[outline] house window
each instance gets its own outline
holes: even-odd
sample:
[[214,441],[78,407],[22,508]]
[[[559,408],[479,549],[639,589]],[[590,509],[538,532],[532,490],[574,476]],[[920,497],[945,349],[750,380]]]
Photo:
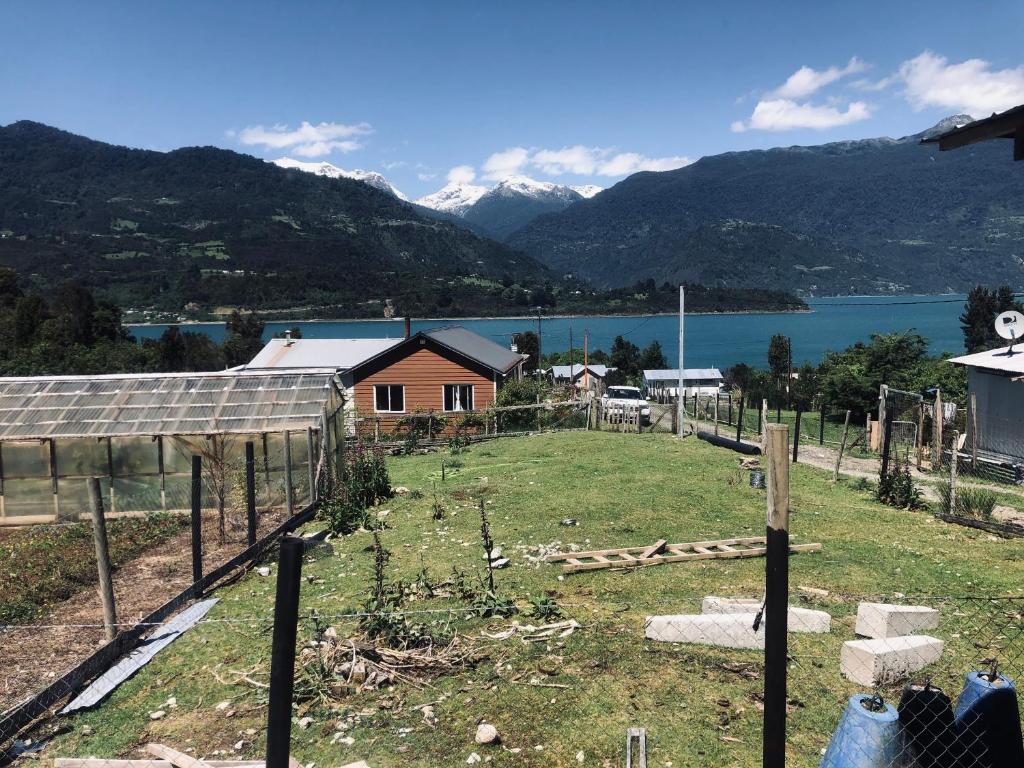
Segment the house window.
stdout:
[[474,386],[462,384],[447,384],[443,386],[444,408],[445,411],[472,411],[474,408]]
[[404,385],[374,385],[375,401],[375,410],[378,412],[404,412],[405,408],[404,397]]

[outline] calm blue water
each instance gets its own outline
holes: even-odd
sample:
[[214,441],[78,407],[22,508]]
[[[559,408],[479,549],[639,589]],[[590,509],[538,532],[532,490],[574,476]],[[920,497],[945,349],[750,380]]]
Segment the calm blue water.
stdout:
[[[808,301],[814,312],[782,314],[696,315],[686,318],[685,367],[725,367],[741,362],[764,367],[767,363],[767,348],[771,336],[779,332],[792,338],[794,363],[819,363],[826,350],[837,350],[877,333],[915,329],[931,341],[932,352],[963,352],[963,341],[958,319],[963,307],[964,296],[856,297],[825,298]],[[674,316],[643,316],[621,317],[594,316],[542,320],[543,351],[568,350],[571,328],[574,347],[582,347],[584,329],[589,331],[590,349],[609,350],[615,335],[622,335],[642,348],[654,340],[659,340],[672,365],[678,364],[678,319]],[[266,337],[298,324],[305,338],[331,338],[402,337],[403,321],[353,321],[267,323]],[[537,319],[485,319],[481,320],[413,321],[413,332],[457,323],[506,346],[515,332],[537,329]],[[203,331],[219,342],[227,335],[223,324],[206,323],[187,326],[188,330]],[[133,326],[132,331],[139,338],[156,338],[166,329],[166,325]]]

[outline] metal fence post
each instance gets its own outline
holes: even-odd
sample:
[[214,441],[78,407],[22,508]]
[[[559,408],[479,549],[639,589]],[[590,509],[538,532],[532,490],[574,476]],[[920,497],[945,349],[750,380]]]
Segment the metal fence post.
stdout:
[[308,502],[311,503],[317,499],[316,480],[316,473],[314,459],[314,439],[312,427],[307,427],[306,432],[307,459],[308,479]]
[[192,559],[192,575],[193,583],[199,582],[203,577],[202,558],[202,522],[201,518],[202,508],[202,461],[200,456],[193,454],[191,473],[191,537]]
[[802,407],[798,404],[796,409],[792,459],[795,464],[798,460],[798,453],[800,440],[802,416]]
[[774,424],[767,426],[767,505],[765,611],[764,615],[765,651],[763,750],[762,758],[764,768],[785,768],[787,685],[787,669],[789,521],[789,498],[788,425]]
[[302,559],[304,544],[300,538],[287,537],[281,540],[276,591],[270,668],[266,762],[266,768],[289,768],[293,689]]
[[99,589],[103,607],[105,637],[109,641],[113,640],[116,634],[117,621],[111,575],[111,567],[103,504],[99,479],[94,477],[89,480],[89,503],[92,522],[94,543],[98,569]]
[[245,446],[245,471],[246,493],[247,531],[247,546],[252,547],[256,542],[256,530],[257,526],[256,519],[255,480],[255,462],[254,445],[252,441],[246,441]]
[[745,401],[745,394],[741,391],[739,399],[737,421],[737,428],[736,441],[740,443],[742,436]]

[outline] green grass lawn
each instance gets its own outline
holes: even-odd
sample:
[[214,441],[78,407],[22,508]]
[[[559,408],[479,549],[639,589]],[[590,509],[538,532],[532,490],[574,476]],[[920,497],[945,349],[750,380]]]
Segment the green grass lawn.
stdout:
[[[703,595],[762,596],[764,559],[680,563],[628,572],[594,572],[560,577],[557,566],[527,560],[540,546],[606,548],[763,534],[765,493],[751,488],[735,454],[690,438],[593,432],[545,435],[477,444],[440,478],[441,453],[397,458],[391,462],[392,483],[421,491],[386,502],[382,541],[392,554],[386,576],[411,582],[425,570],[432,582],[443,581],[455,567],[476,579],[484,574],[477,500],[486,499],[494,538],[513,563],[496,574],[497,590],[526,610],[530,596],[554,595],[565,614],[582,625],[571,636],[539,644],[481,638],[510,625],[510,620],[468,616],[458,599],[420,597],[407,603],[416,620],[441,623],[481,648],[487,659],[418,687],[407,685],[300,704],[295,716],[313,718],[307,728],[293,730],[293,755],[326,768],[365,758],[372,767],[462,765],[473,751],[499,766],[553,766],[582,765],[621,765],[626,728],[647,728],[650,766],[760,766],[762,665],[759,653],[649,642],[642,636],[645,615],[698,612]],[[790,765],[815,767],[847,697],[858,689],[838,675],[839,646],[851,638],[858,597],[868,595],[1024,595],[1022,544],[936,521],[927,513],[887,509],[846,484],[832,485],[828,473],[797,464],[792,469],[792,535],[797,542],[821,542],[824,552],[792,556],[793,603],[799,585],[828,589],[831,595],[810,604],[834,615],[830,635],[791,635]],[[274,579],[251,574],[222,591],[209,619],[172,645],[95,711],[78,716],[44,756],[136,756],[140,745],[155,740],[205,756],[258,757],[264,752],[266,689],[236,680],[244,673],[258,684],[267,681]],[[989,603],[929,598],[943,613],[938,635],[949,644],[934,679],[957,693],[959,681],[984,653],[1001,654],[1011,675],[1024,672],[1019,614]],[[349,636],[372,583],[373,561],[370,533],[358,533],[334,542],[334,553],[305,565],[301,611]],[[476,747],[472,738],[480,719],[496,725],[503,745]],[[313,636],[315,622],[305,617],[299,631],[304,641]],[[445,519],[434,520],[435,489]],[[420,705],[431,705],[437,722],[425,717]],[[561,526],[563,518],[578,518],[578,526]],[[162,709],[167,716],[150,721],[149,713]]]

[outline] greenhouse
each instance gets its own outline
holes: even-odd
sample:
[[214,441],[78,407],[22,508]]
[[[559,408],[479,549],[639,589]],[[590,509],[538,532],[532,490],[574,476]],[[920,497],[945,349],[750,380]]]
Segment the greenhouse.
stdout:
[[259,506],[306,504],[337,449],[343,401],[341,388],[334,374],[322,371],[229,371],[209,373],[0,378],[0,526],[78,521],[89,514],[88,479],[98,477],[101,483],[106,514],[111,517],[190,509],[192,456],[202,457],[204,508],[244,503],[246,442],[253,442]]

